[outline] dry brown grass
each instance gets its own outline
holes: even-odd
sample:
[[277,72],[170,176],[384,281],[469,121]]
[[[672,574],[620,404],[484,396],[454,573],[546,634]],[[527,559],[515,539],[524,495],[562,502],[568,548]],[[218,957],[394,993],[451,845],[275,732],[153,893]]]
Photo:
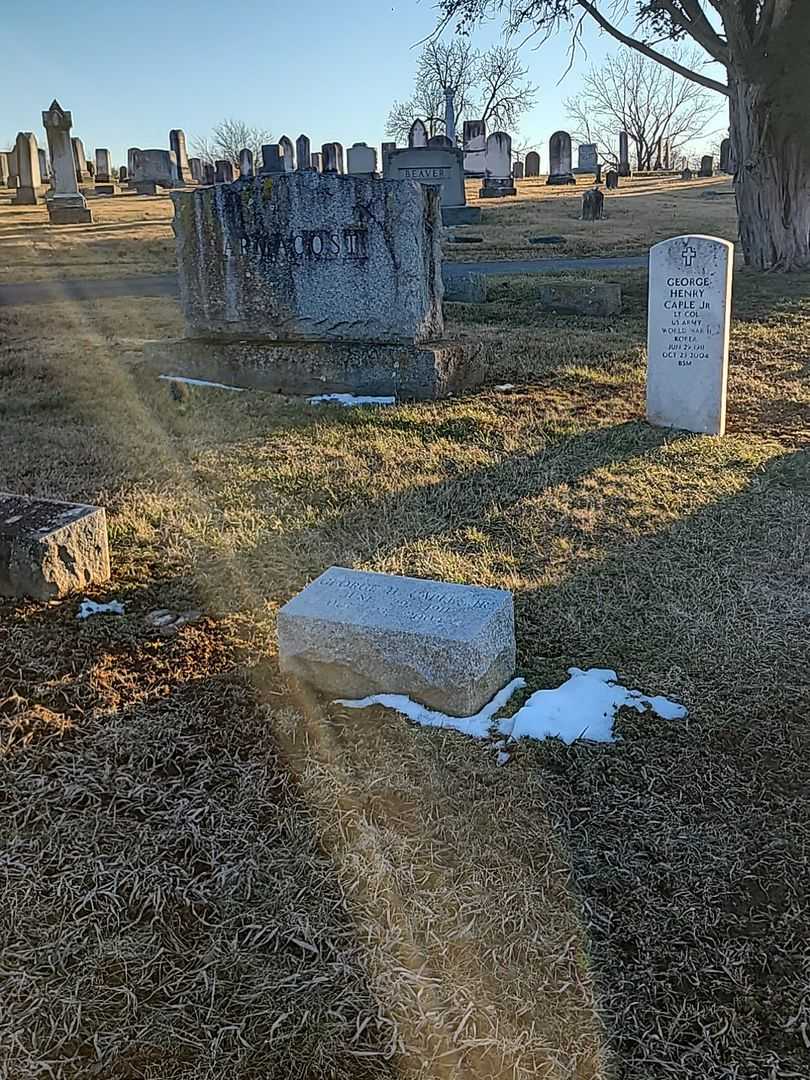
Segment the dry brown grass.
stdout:
[[[0,1070],[12,1080],[38,1075],[78,1078],[450,1077],[633,1080],[803,1076],[807,1058],[808,894],[806,760],[810,392],[806,384],[810,337],[808,278],[737,276],[728,435],[722,439],[684,437],[642,424],[644,274],[623,273],[626,314],[608,322],[537,316],[530,278],[500,282],[485,308],[454,306],[451,331],[488,339],[492,382],[514,381],[516,389],[382,411],[318,409],[276,395],[195,390],[178,404],[139,357],[137,342],[180,329],[175,302],[142,298],[0,311],[0,488],[102,502],[109,507],[115,577],[93,596],[124,599],[126,616],[76,623],[74,600],[44,606],[0,602],[0,709],[7,733],[0,774],[3,850],[0,984],[5,1004]],[[347,713],[290,693],[274,668],[276,608],[315,574],[333,562],[514,588],[518,610],[519,667],[533,688],[561,681],[568,665],[614,667],[633,685],[685,701],[691,716],[683,725],[624,715],[619,745],[525,745],[505,770],[480,746],[376,712]],[[143,621],[154,607],[203,607],[205,620],[165,639]]]

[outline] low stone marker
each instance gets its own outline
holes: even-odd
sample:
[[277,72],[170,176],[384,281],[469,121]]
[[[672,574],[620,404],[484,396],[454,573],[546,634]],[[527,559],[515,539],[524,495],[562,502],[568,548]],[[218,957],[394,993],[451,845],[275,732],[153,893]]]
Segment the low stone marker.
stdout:
[[452,273],[444,273],[444,298],[446,302],[461,303],[484,303],[487,298],[487,280],[486,275],[474,272]]
[[0,595],[48,600],[110,578],[110,567],[105,510],[99,507],[0,493]]
[[598,188],[589,189],[583,194],[582,201],[582,212],[581,216],[583,221],[594,221],[601,220],[603,216],[604,206],[604,193]]
[[450,715],[475,715],[512,677],[515,665],[514,611],[512,593],[501,590],[332,567],[281,608],[277,619],[280,669],[332,697],[359,698],[378,693],[404,694],[425,705]]
[[540,309],[559,314],[582,315],[602,317],[620,314],[622,305],[621,288],[618,284],[599,282],[571,280],[537,284],[536,300]]
[[725,429],[726,396],[733,259],[733,244],[725,240],[707,236],[694,235],[676,237],[656,245],[650,250],[648,317],[647,419],[651,424],[707,434],[723,434]]

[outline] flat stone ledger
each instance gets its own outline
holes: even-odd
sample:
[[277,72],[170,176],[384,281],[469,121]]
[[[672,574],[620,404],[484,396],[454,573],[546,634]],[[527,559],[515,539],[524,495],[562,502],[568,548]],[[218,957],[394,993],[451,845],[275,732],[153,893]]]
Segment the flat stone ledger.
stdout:
[[439,193],[414,182],[396,182],[307,171],[251,179],[194,191],[172,193],[181,298],[188,336],[216,340],[249,339],[288,341],[372,341],[378,343],[419,343],[440,337],[443,331]]
[[648,321],[647,418],[653,425],[677,428],[698,433],[721,435],[725,429],[727,378],[733,260],[733,244],[723,239],[699,235],[676,237],[651,247],[649,270]]
[[622,308],[622,300],[621,287],[617,284],[586,281],[558,281],[558,282],[538,284],[536,295],[538,305],[541,309],[560,314],[565,314],[604,317],[619,314]]
[[280,669],[330,696],[354,699],[380,693],[405,694],[424,705],[450,715],[465,716],[476,714],[513,676],[516,658],[513,599],[508,591],[332,567],[281,608],[277,619]]
[[105,511],[100,507],[33,498],[0,492],[0,595],[14,597],[28,596],[38,600],[48,600],[108,579],[110,575],[110,565]]
[[162,372],[198,377],[228,384],[296,395],[343,393],[368,396],[394,396],[399,400],[437,400],[480,384],[485,374],[484,350],[480,344],[451,342],[422,343],[418,345],[363,342],[280,342],[249,339],[226,342],[194,338],[146,342],[144,349],[145,359],[156,362]]

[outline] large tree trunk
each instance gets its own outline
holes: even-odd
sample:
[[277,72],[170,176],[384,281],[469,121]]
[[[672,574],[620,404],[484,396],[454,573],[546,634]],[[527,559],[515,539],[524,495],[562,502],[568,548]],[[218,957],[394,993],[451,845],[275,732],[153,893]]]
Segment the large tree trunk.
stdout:
[[748,81],[742,73],[729,71],[730,135],[737,164],[735,182],[741,243],[746,264],[756,269],[789,271],[810,268],[810,137],[805,123],[794,123],[796,102],[792,100],[780,101],[773,85],[769,87]]

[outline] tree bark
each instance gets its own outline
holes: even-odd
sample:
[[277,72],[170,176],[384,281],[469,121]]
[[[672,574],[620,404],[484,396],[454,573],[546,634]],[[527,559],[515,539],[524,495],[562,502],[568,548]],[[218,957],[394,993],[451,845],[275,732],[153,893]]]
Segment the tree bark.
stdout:
[[730,106],[730,133],[737,163],[735,182],[741,244],[746,265],[759,270],[791,271],[810,268],[810,138],[805,124],[793,123],[795,101],[780,101],[773,85],[769,87],[753,82],[741,72],[729,69]]

